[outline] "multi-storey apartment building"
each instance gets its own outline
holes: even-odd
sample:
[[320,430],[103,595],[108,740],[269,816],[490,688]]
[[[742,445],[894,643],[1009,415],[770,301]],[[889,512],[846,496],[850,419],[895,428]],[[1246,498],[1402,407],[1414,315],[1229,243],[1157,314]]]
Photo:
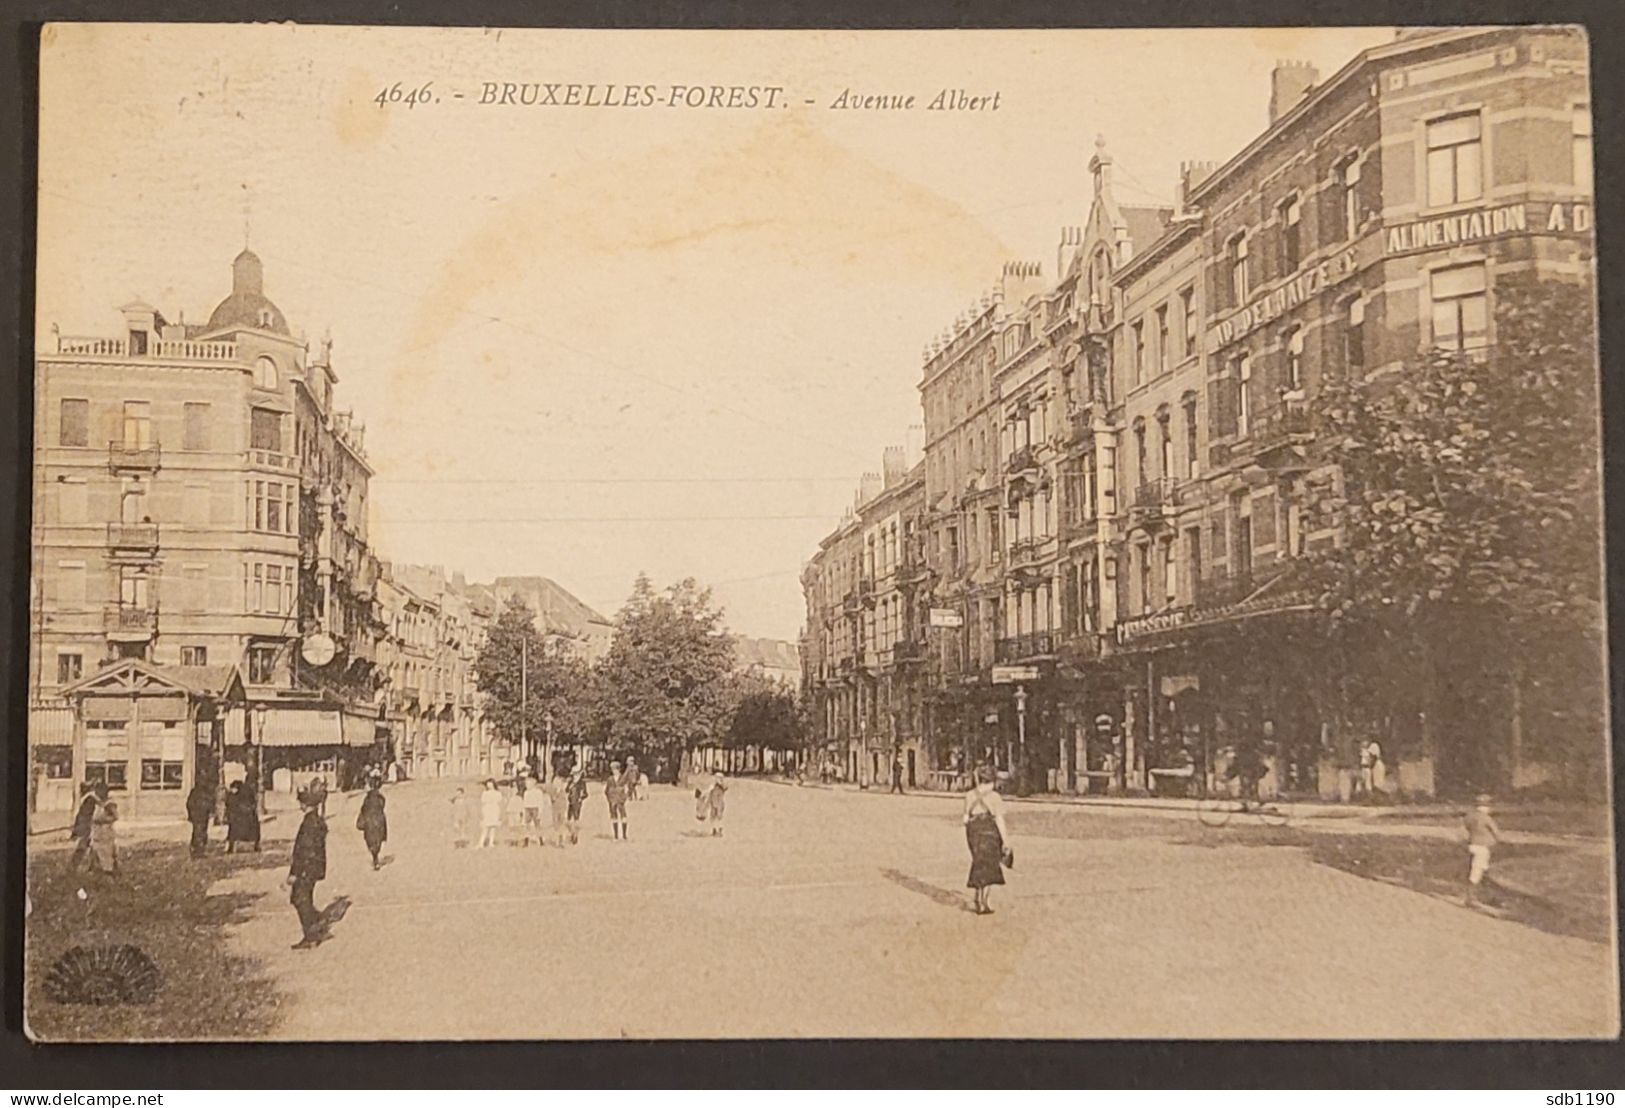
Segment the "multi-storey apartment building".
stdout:
[[[1216,787],[1236,743],[1261,740],[1270,764],[1262,789],[1337,795],[1348,790],[1352,741],[1318,710],[1300,667],[1311,655],[1294,631],[1309,602],[1292,584],[1295,559],[1339,537],[1305,508],[1337,476],[1315,437],[1314,402],[1330,374],[1389,374],[1428,348],[1481,351],[1496,342],[1496,285],[1517,276],[1578,280],[1591,270],[1591,134],[1584,40],[1560,27],[1418,29],[1359,55],[1323,84],[1310,66],[1281,62],[1271,76],[1268,129],[1225,164],[1186,163],[1175,209],[1119,206],[1111,194],[1111,159],[1100,146],[1090,164],[1095,194],[1086,224],[1063,232],[1058,283],[1045,289],[1029,263],[1007,265],[1003,286],[928,349],[922,395],[926,425],[925,520],[933,608],[939,618],[928,725],[940,748],[1004,765],[1020,749],[1030,787],[1160,789]],[[1465,751],[1441,749],[1420,709],[1384,736],[1402,789],[1432,792],[1436,779],[1486,779]],[[1517,689],[1495,730],[1518,732],[1541,691]],[[988,665],[1017,666],[1021,683],[992,681]],[[1541,770],[1511,756],[1513,781],[1535,780]]]
[[[253,773],[268,785],[277,768],[318,763],[335,767],[351,750],[370,751],[377,736],[364,674],[359,685],[311,680],[310,672],[366,654],[375,629],[362,611],[301,592],[302,562],[332,588],[366,574],[365,526],[336,548],[328,499],[342,487],[345,512],[364,522],[368,470],[358,437],[332,423],[330,358],[313,358],[264,290],[261,261],[247,249],[233,261],[233,289],[203,325],[173,323],[141,300],[123,306],[123,334],[90,338],[61,337],[37,362],[31,743],[38,782],[36,804],[69,804],[78,785],[105,783],[132,815],[175,814],[197,775]],[[301,453],[333,461],[306,471]]]

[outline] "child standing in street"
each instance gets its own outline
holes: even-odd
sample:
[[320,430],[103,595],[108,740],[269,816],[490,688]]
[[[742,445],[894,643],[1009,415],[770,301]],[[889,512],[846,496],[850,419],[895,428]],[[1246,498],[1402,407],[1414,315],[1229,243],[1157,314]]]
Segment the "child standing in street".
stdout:
[[1468,886],[1465,901],[1468,906],[1475,906],[1478,902],[1478,890],[1491,864],[1492,847],[1500,840],[1501,832],[1490,811],[1491,797],[1487,795],[1479,795],[1476,799],[1474,809],[1468,812],[1464,820],[1469,856]]
[[567,807],[567,828],[570,845],[578,844],[581,813],[588,790],[583,768],[578,763],[572,771],[566,791]]
[[724,802],[726,786],[724,775],[719,771],[706,793],[705,800],[711,825],[711,835],[720,837],[723,833]]
[[462,787],[458,787],[451,799],[452,813],[452,828],[454,847],[462,850],[467,847],[470,837],[471,814],[469,801]]
[[619,760],[611,763],[610,773],[605,782],[605,794],[609,809],[613,837],[617,840],[625,840],[627,836],[627,814],[626,810],[627,790],[623,767]]
[[480,848],[493,847],[497,845],[497,839],[502,823],[504,800],[493,779],[487,779],[481,798],[480,820],[481,836],[478,844]]

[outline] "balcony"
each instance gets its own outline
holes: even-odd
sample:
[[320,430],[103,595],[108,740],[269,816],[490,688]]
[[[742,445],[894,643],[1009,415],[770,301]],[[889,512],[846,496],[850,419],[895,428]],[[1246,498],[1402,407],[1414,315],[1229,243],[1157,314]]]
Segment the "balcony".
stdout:
[[996,640],[994,653],[996,662],[1005,663],[1050,656],[1053,652],[1054,638],[1051,632],[1045,631],[1025,634]]
[[855,614],[863,609],[863,599],[858,589],[852,589],[845,594],[842,603],[843,610],[849,614]]
[[1312,439],[1312,430],[1310,413],[1305,403],[1297,400],[1285,401],[1276,406],[1259,412],[1253,423],[1250,436],[1253,453],[1260,464],[1275,468],[1301,468],[1305,461],[1303,453],[1298,448]]
[[148,641],[156,635],[157,615],[156,608],[150,605],[120,605],[109,605],[104,611],[104,630],[109,639],[121,642],[137,642]]
[[904,639],[894,643],[894,658],[899,665],[925,661],[930,653],[929,644],[923,639]]
[[294,473],[299,469],[296,457],[271,450],[254,448],[247,451],[246,462],[251,467],[268,469],[288,473]]
[[1006,463],[1006,473],[1013,476],[1037,470],[1038,466],[1035,450],[1030,444],[1017,449],[1008,456]]
[[58,336],[57,343],[57,354],[98,357],[133,358],[220,362],[234,362],[238,360],[237,344],[233,342],[203,342],[191,340],[162,339],[154,338],[132,349],[130,340],[123,338],[83,337]]
[[1136,489],[1132,503],[1133,514],[1140,523],[1149,523],[1160,521],[1175,510],[1179,503],[1179,482],[1173,478],[1164,477],[1143,483]]
[[149,558],[155,555],[159,546],[159,530],[157,524],[150,522],[129,523],[116,522],[107,524],[107,545],[109,553],[116,556],[139,558]]
[[121,441],[111,441],[109,445],[109,468],[116,472],[149,472],[156,471],[160,468],[161,452],[159,443],[129,443]]

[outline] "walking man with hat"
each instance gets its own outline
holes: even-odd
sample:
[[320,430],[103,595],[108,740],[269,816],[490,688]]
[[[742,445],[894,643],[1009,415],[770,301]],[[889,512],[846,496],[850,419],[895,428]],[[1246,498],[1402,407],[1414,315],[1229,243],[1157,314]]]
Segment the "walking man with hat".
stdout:
[[294,945],[293,949],[307,949],[317,945],[327,937],[322,930],[322,914],[314,907],[314,890],[317,883],[326,877],[326,841],[327,827],[319,811],[324,796],[313,789],[299,791],[298,798],[304,814],[294,842],[291,866],[285,882],[291,889],[290,901],[298,914],[303,933],[302,939]]

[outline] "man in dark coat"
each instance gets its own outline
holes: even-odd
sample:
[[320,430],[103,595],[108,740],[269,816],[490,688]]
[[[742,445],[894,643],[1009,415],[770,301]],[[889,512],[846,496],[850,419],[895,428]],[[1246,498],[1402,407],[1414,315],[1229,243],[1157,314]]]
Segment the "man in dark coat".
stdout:
[[190,850],[192,858],[200,858],[205,855],[208,843],[208,829],[214,813],[214,790],[212,785],[200,778],[189,793],[186,802],[187,816],[192,828]]
[[373,782],[369,786],[361,804],[357,819],[356,826],[361,832],[372,859],[372,866],[375,871],[380,868],[379,852],[387,837],[387,822],[385,810],[385,800],[378,784]]
[[70,837],[77,844],[69,865],[70,870],[77,870],[91,852],[91,835],[94,818],[101,801],[96,788],[87,784],[78,808],[71,828]]
[[316,946],[326,937],[321,928],[322,917],[313,904],[315,884],[326,877],[326,825],[319,811],[322,798],[310,790],[299,792],[299,801],[304,814],[294,842],[292,860],[286,882],[291,887],[290,902],[297,910],[304,936],[293,949],[306,949]]

